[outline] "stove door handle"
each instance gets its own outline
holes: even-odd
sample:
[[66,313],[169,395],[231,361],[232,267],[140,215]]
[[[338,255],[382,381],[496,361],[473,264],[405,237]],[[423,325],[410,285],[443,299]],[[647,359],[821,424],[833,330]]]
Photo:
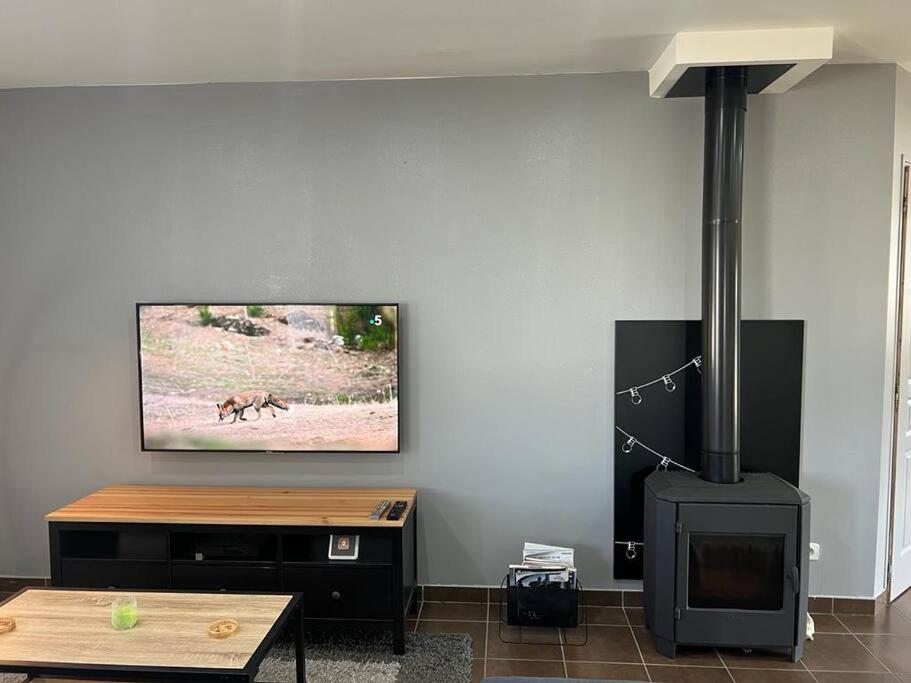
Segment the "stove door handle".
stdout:
[[800,593],[800,574],[798,566],[793,566],[790,571],[787,577],[791,584],[794,594],[797,595]]

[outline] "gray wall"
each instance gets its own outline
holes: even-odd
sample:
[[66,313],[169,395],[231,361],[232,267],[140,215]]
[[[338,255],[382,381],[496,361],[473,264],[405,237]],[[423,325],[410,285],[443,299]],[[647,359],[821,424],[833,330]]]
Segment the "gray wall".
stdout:
[[[110,482],[294,485],[415,485],[421,489],[421,580],[430,583],[495,584],[526,539],[575,545],[587,586],[611,586],[613,320],[698,317],[698,220],[701,207],[701,102],[649,100],[645,74],[612,75],[358,83],[36,90],[0,92],[0,385],[13,397],[0,414],[0,454],[9,480],[11,545],[0,547],[0,574],[47,574],[44,512]],[[893,142],[878,129],[892,108],[885,67],[831,67],[785,96],[750,100],[743,311],[751,317],[807,318],[804,485],[814,499],[814,537],[823,544],[824,560],[813,567],[814,594],[872,595],[876,499],[881,413],[890,169]],[[163,455],[139,453],[133,310],[135,300],[399,299],[403,304],[403,453],[397,456]]]
[[911,71],[896,67],[896,149],[899,154],[911,155]]
[[[421,489],[421,580],[434,583],[495,584],[526,539],[576,545],[587,586],[611,585],[613,320],[617,318],[678,318],[683,315],[686,223],[699,211],[699,102],[649,100],[645,74],[391,82],[36,90],[0,92],[0,385],[17,398],[0,411],[0,446],[13,487],[11,521],[18,542],[1,550],[0,574],[47,574],[45,512],[111,482],[292,485],[415,485]],[[138,300],[396,300],[403,303],[403,453],[399,455],[160,455],[139,453],[133,304]]]
[[[785,95],[750,98],[747,124],[743,240],[743,316],[753,318],[794,318],[806,320],[801,485],[812,497],[812,540],[821,543],[822,558],[811,565],[811,590],[817,594],[874,596],[875,570],[879,554],[881,465],[887,447],[883,440],[890,248],[895,65],[829,67],[822,69]],[[698,311],[698,299],[691,299],[689,309]]]
[[11,557],[14,552],[11,539],[15,535],[9,506],[12,489],[9,484],[9,479],[6,456],[4,451],[0,451],[0,520],[4,520],[0,525],[0,574],[6,574],[5,567],[11,565]]

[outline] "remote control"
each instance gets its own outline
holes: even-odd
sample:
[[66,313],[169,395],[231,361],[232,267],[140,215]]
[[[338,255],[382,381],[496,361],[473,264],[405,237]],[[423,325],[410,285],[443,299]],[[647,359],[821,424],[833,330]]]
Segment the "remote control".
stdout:
[[407,506],[407,501],[401,500],[396,501],[388,513],[386,517],[387,521],[395,521],[400,519],[402,514],[405,510]]
[[390,504],[390,500],[383,500],[379,501],[371,513],[368,518],[372,520],[379,520],[382,514]]

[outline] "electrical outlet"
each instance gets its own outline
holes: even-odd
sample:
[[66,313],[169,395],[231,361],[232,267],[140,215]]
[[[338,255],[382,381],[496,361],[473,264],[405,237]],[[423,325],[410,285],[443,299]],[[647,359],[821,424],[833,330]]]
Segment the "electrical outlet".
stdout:
[[814,561],[819,560],[821,551],[819,543],[810,543],[809,546],[810,549],[809,554],[809,560]]

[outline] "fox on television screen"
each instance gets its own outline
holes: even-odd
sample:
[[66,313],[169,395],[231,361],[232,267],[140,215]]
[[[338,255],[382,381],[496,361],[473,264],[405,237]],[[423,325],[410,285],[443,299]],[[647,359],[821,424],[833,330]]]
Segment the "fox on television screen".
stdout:
[[351,305],[194,304],[190,305],[137,304],[137,313],[143,450],[309,452],[399,452],[398,371],[398,306],[393,304]]

